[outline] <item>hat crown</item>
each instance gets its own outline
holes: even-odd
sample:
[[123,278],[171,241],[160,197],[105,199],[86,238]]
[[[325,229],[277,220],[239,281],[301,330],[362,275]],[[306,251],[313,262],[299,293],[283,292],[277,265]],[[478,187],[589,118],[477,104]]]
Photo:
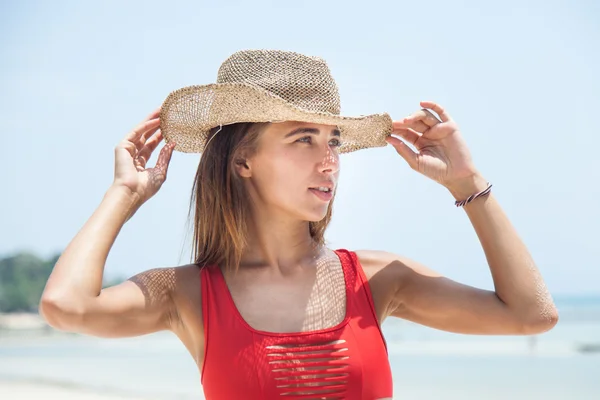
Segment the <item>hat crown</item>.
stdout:
[[257,87],[276,95],[299,108],[314,112],[322,112],[339,115],[340,111],[340,102],[338,88],[325,61],[321,58],[308,56],[292,52],[277,50],[244,50],[233,54],[223,62],[218,72],[217,83],[240,83]]

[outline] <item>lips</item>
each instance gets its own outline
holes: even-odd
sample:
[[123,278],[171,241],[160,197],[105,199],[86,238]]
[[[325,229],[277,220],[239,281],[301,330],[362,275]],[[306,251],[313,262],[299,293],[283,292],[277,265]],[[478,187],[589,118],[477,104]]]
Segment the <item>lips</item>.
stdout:
[[327,188],[328,190],[332,192],[335,186],[335,183],[332,181],[323,181],[309,188],[312,189]]
[[322,191],[318,189],[314,188],[310,188],[309,191],[311,191],[317,197],[321,200],[327,202],[331,200],[333,196],[333,190],[326,191]]
[[[309,187],[309,191],[310,191],[318,198],[322,201],[329,202],[333,197],[335,186],[335,182],[332,180],[325,180],[318,183],[311,187]],[[326,190],[319,190],[324,189]]]

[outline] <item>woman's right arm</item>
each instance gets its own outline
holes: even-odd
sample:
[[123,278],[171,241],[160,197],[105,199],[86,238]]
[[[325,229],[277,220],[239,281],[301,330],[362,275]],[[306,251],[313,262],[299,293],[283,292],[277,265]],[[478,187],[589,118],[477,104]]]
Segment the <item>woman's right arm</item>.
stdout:
[[168,166],[174,146],[170,144],[163,147],[154,168],[146,168],[146,162],[162,140],[162,135],[159,129],[158,110],[151,114],[121,141],[115,149],[115,178],[113,184],[106,193],[100,205],[69,244],[57,262],[48,280],[40,301],[40,313],[49,324],[57,329],[104,337],[121,337],[141,335],[170,328],[174,311],[172,297],[175,280],[175,268],[156,269],[144,272],[116,286],[102,289],[104,267],[110,250],[123,226],[139,207],[159,190],[166,177]]

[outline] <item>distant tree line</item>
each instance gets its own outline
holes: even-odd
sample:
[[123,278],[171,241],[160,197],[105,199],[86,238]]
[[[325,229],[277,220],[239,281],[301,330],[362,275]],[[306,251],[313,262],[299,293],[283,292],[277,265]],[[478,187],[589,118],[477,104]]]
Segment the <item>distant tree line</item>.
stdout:
[[[23,312],[37,312],[39,301],[47,280],[53,268],[61,254],[54,255],[47,259],[43,259],[33,253],[27,252],[21,252],[16,254],[0,258],[0,313]],[[123,280],[118,279],[110,282],[105,282],[104,286],[110,286]]]

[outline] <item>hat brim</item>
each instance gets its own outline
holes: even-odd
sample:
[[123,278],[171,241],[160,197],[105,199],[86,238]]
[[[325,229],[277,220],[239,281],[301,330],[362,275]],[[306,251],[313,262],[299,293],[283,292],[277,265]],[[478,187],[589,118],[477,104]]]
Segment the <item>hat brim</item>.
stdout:
[[386,113],[355,117],[342,116],[329,113],[309,111],[298,107],[271,93],[251,85],[240,83],[214,84],[190,86],[179,89],[169,94],[163,103],[160,113],[160,128],[166,143],[176,142],[175,150],[187,153],[202,153],[209,133],[212,128],[219,126],[245,122],[272,122],[291,121],[310,122],[318,124],[335,125],[340,129],[342,142],[338,152],[345,153],[368,148],[387,146],[385,139],[392,133],[392,118]]

